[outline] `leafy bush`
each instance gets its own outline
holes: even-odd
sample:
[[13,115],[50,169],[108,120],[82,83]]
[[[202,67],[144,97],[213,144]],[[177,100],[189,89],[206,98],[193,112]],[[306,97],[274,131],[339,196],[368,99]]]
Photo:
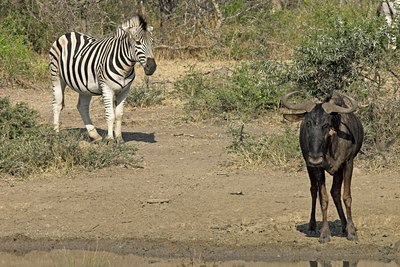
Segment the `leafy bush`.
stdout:
[[48,39],[49,25],[47,25],[34,14],[39,12],[41,4],[35,3],[34,2],[28,3],[25,1],[21,1],[18,3],[13,3],[13,1],[7,0],[3,0],[0,4],[0,14],[1,24],[11,35],[15,36],[24,37],[26,40],[25,44],[31,44],[34,52],[43,52],[43,49],[48,49]]
[[25,36],[21,35],[14,35],[6,28],[0,23],[0,85],[3,84],[17,76],[26,75],[30,70],[31,62],[34,56],[30,48],[27,44],[27,40]]
[[142,85],[136,86],[132,86],[128,95],[126,101],[127,104],[133,107],[146,107],[158,104],[162,104],[161,103],[164,98],[164,94],[165,90],[159,86],[153,86],[150,88],[144,83],[140,84]]
[[233,70],[224,68],[207,75],[197,72],[192,69],[187,75],[177,81],[174,85],[176,90],[183,99],[187,101],[186,109],[192,117],[196,113],[202,118],[208,118],[218,116],[224,118],[230,115],[240,116],[244,119],[257,116],[265,110],[276,109],[279,105],[282,90],[285,86],[283,83],[286,73],[286,69],[285,65],[275,62],[270,62],[266,61],[250,64],[245,64]]
[[137,166],[140,160],[135,157],[136,152],[136,148],[130,145],[107,144],[103,143],[94,145],[87,143],[84,138],[79,132],[73,131],[63,131],[57,134],[47,125],[42,125],[38,124],[38,113],[34,110],[28,108],[26,104],[18,104],[12,107],[8,99],[0,99],[0,120],[2,118],[0,132],[0,173],[23,177],[36,173],[51,170],[60,170],[67,171],[80,166],[87,169],[96,169],[114,165]]
[[300,148],[298,140],[298,135],[293,133],[296,132],[286,127],[283,133],[274,135],[268,134],[265,133],[259,136],[251,136],[244,132],[244,124],[239,126],[231,127],[230,132],[233,138],[233,143],[228,148],[229,152],[237,154],[245,164],[266,166],[271,167],[286,168],[292,170],[299,170],[303,164]]
[[294,82],[296,88],[309,92],[316,96],[322,96],[327,93],[330,89],[341,90],[345,90],[351,87],[355,84],[366,83],[366,80],[376,82],[376,73],[378,69],[389,64],[392,59],[386,49],[387,33],[385,27],[381,27],[380,21],[375,19],[361,19],[356,25],[352,20],[339,17],[327,17],[326,19],[328,24],[323,28],[319,28],[313,31],[305,37],[303,43],[295,50],[293,66],[290,79]]
[[365,138],[362,150],[364,152],[360,155],[361,161],[365,168],[369,170],[380,170],[388,167],[393,168],[399,168],[398,162],[400,154],[400,141],[398,138],[400,135],[400,115],[399,111],[400,107],[400,98],[395,92],[389,99],[390,93],[385,98],[379,97],[374,98],[367,107],[361,109],[358,113],[362,120],[365,132]]
[[18,103],[12,108],[9,98],[0,98],[0,133],[3,138],[12,139],[16,139],[20,137],[27,131],[31,130],[37,126],[36,120],[38,119],[39,115],[37,111],[31,109],[24,103]]

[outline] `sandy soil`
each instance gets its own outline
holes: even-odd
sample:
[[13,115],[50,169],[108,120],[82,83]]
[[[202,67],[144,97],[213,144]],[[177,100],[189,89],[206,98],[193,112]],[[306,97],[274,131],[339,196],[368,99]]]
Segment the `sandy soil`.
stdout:
[[[0,251],[26,254],[33,250],[49,250],[54,248],[103,250],[120,254],[132,254],[149,256],[197,258],[206,261],[236,260],[271,261],[282,260],[289,261],[319,259],[340,260],[370,259],[375,260],[400,260],[400,176],[396,173],[369,174],[357,169],[353,182],[353,214],[360,241],[352,242],[341,236],[338,217],[332,201],[330,201],[329,219],[333,236],[329,244],[319,244],[317,236],[307,236],[306,231],[308,223],[311,203],[308,178],[304,171],[290,173],[258,168],[236,168],[231,165],[232,155],[227,154],[226,148],[232,141],[224,123],[186,123],[183,119],[182,105],[167,100],[163,106],[139,109],[127,109],[124,116],[124,137],[127,142],[138,146],[138,152],[143,158],[143,168],[129,169],[118,167],[88,172],[78,172],[65,176],[54,174],[46,174],[24,181],[1,179],[0,184]],[[51,122],[51,91],[45,87],[42,91],[1,88],[0,97],[9,96],[13,102],[23,101],[41,112],[43,121]],[[195,62],[172,62],[162,61],[152,81],[172,82]],[[66,97],[66,107],[62,114],[63,129],[83,127],[76,107],[76,95],[70,91]],[[106,127],[101,105],[96,99],[91,110],[94,122],[101,130]],[[196,62],[204,70],[212,70],[225,65],[218,63],[209,65],[205,62]],[[268,117],[252,126],[268,132]],[[319,209],[316,218],[321,221]]]

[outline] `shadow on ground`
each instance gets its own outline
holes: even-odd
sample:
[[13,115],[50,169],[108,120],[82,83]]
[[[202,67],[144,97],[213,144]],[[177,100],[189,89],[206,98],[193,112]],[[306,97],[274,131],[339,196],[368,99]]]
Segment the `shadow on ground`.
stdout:
[[[125,142],[135,141],[138,142],[152,143],[156,143],[155,137],[155,133],[131,132],[124,132],[123,131],[122,136]],[[91,141],[89,136],[87,134],[87,130],[84,128],[70,128],[72,129],[68,129],[68,131],[76,131],[83,135],[87,138],[88,141]],[[107,136],[107,131],[102,129],[96,128],[98,132],[103,138]]]
[[[320,234],[319,228],[320,230],[322,227],[322,222],[317,222],[317,231],[313,232],[308,231],[308,229],[309,223],[300,224],[296,226],[297,231],[298,231],[304,234],[308,237],[319,238]],[[334,221],[330,221],[328,222],[331,233],[331,236],[342,237],[344,237],[342,230],[341,224],[340,220],[336,220]]]

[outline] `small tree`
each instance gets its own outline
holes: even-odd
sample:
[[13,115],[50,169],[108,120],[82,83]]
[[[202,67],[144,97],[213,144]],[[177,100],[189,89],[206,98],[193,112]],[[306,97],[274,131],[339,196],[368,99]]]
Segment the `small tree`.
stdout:
[[304,38],[304,43],[294,52],[294,62],[290,78],[298,89],[310,92],[312,95],[320,97],[330,90],[347,90],[360,83],[364,85],[366,83],[379,85],[379,71],[392,63],[395,58],[386,51],[387,36],[385,27],[380,26],[381,21],[374,19],[364,19],[355,24],[339,17],[329,22],[326,28],[316,30]]

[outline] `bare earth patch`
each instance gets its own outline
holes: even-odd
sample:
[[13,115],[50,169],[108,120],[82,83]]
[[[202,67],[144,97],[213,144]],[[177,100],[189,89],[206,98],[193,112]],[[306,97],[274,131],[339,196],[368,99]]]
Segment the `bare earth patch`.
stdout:
[[[227,154],[226,148],[232,141],[224,124],[199,123],[195,124],[182,122],[182,105],[171,101],[161,106],[141,109],[127,109],[124,115],[124,139],[139,148],[138,152],[143,158],[143,168],[130,169],[116,167],[90,172],[75,172],[69,175],[46,174],[24,181],[0,180],[0,251],[22,253],[38,250],[49,250],[54,248],[103,250],[120,254],[132,254],[161,257],[200,257],[205,260],[284,260],[288,261],[318,259],[342,260],[347,259],[400,260],[400,178],[398,173],[368,174],[358,170],[353,179],[353,215],[360,241],[352,242],[341,236],[339,219],[331,199],[329,210],[329,219],[333,236],[330,244],[318,244],[318,236],[312,237],[306,235],[311,203],[307,172],[288,173],[263,169],[242,169],[231,166],[231,155]],[[2,88],[0,92],[0,97],[9,96],[13,102],[22,101],[41,112],[43,121],[51,122],[51,91],[48,87],[40,91]],[[82,128],[83,124],[76,108],[77,94],[69,92],[66,97],[66,107],[61,115],[62,129]],[[185,63],[160,61],[158,72],[151,79],[171,82],[185,72]],[[95,125],[102,129],[106,126],[103,109],[98,99],[94,99],[91,112]],[[203,70],[217,69],[223,65],[209,65],[203,62]],[[322,219],[318,209],[317,220]]]

